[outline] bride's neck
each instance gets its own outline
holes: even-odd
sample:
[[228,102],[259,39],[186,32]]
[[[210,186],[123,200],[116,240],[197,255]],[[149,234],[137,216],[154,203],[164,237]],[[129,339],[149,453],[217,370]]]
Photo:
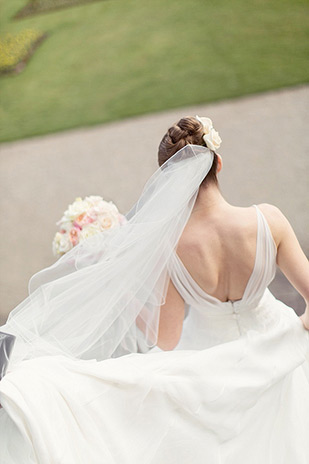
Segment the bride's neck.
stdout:
[[231,205],[225,200],[220,191],[218,187],[214,184],[209,184],[206,188],[202,187],[200,189],[195,203],[193,208],[192,213],[199,212],[210,212],[217,209],[223,207],[227,207]]

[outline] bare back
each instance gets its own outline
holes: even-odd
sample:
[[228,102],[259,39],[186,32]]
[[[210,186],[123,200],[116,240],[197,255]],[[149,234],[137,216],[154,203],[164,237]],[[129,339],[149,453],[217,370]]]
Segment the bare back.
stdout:
[[257,228],[257,215],[255,207],[238,207],[230,205],[209,213],[199,212],[192,214],[179,241],[176,252],[186,268],[197,283],[206,293],[217,298],[222,301],[242,299],[246,286],[254,267],[256,252]]

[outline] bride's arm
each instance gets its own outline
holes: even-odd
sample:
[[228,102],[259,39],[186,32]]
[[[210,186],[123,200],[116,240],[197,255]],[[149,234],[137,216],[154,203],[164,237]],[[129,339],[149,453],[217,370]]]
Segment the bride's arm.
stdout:
[[163,350],[173,350],[178,343],[182,332],[185,310],[185,302],[176,289],[171,279],[169,280],[165,302],[160,309],[160,314],[158,335],[157,346]]
[[280,269],[298,292],[302,295],[306,303],[306,309],[302,316],[300,317],[305,327],[309,330],[309,262],[299,243],[294,231],[288,220],[280,210],[280,209],[272,205],[267,205],[267,209],[269,210],[271,216],[271,220],[276,237],[277,247],[277,263]]
[[178,343],[182,332],[183,324],[185,313],[185,302],[176,289],[171,279],[168,278],[167,292],[165,298],[165,303],[160,308],[159,323],[157,337],[155,341],[156,334],[152,332],[148,333],[145,321],[151,319],[147,313],[151,310],[145,307],[141,309],[135,321],[137,327],[145,336],[147,331],[148,339],[162,350],[173,350]]

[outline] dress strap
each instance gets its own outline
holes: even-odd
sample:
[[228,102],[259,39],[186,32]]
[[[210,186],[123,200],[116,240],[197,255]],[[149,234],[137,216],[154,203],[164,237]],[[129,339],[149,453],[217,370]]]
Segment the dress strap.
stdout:
[[259,207],[254,204],[257,214],[257,232],[256,255],[256,260],[255,267],[247,286],[245,293],[245,299],[249,302],[255,299],[264,292],[266,288],[273,279],[276,273],[276,253],[277,249],[268,224],[266,219]]
[[260,235],[262,240],[268,244],[269,250],[275,257],[277,253],[277,247],[268,223],[265,216],[260,209],[256,204],[252,205],[256,208],[257,212],[261,219],[263,224],[263,227],[261,227],[261,231]]

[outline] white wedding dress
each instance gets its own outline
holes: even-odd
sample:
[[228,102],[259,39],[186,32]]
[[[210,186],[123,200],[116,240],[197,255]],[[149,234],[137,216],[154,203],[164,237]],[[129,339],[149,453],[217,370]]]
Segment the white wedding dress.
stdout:
[[187,311],[180,340],[174,351],[163,351],[156,347],[145,353],[134,353],[101,361],[68,359],[64,356],[45,356],[24,361],[16,370],[9,371],[0,383],[0,401],[4,408],[0,410],[0,464],[249,464],[309,464],[309,333],[293,310],[273,296],[267,287],[274,277],[276,268],[276,247],[266,220],[259,208],[254,204],[258,218],[258,229],[255,264],[242,300],[222,302],[204,292],[194,280],[175,252],[170,270],[172,280],[185,301]]

